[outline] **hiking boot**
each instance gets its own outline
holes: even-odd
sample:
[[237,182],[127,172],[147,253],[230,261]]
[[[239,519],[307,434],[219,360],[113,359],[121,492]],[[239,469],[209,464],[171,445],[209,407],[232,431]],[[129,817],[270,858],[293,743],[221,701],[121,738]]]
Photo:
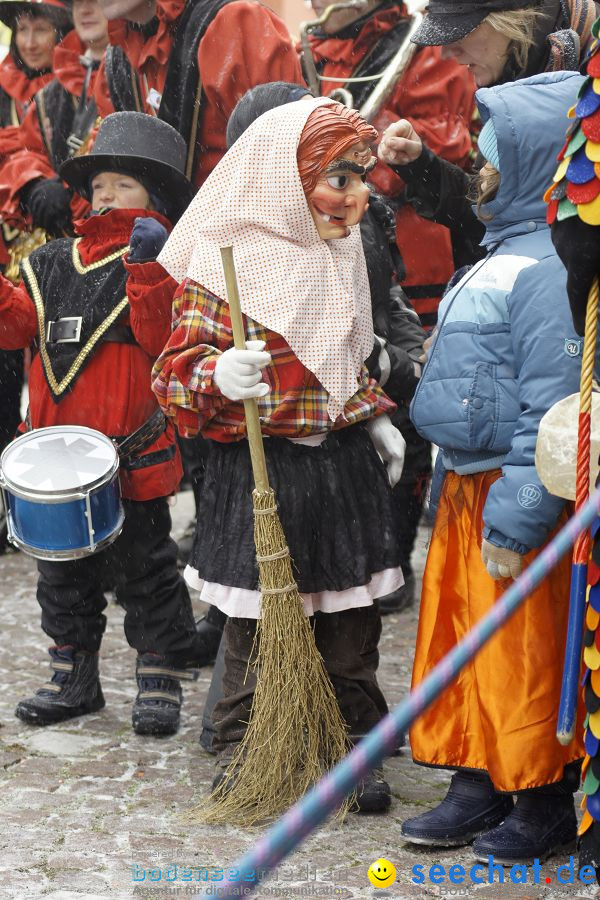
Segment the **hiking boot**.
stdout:
[[195,680],[198,673],[190,669],[176,669],[164,663],[164,658],[156,654],[147,653],[137,657],[136,668],[136,676],[138,687],[138,692],[132,711],[132,725],[135,732],[141,735],[170,735],[177,732],[180,720],[180,711],[183,700],[180,680]]
[[513,810],[499,826],[477,838],[473,844],[473,851],[477,860],[488,863],[488,856],[493,856],[495,862],[505,865],[512,865],[519,862],[529,863],[536,859],[542,860],[558,851],[563,852],[568,849],[568,845],[574,846],[577,830],[577,826],[573,796],[563,797],[539,794],[536,789],[524,792],[518,796]]
[[79,716],[99,711],[105,704],[99,679],[98,664],[98,654],[81,650],[69,645],[49,648],[53,673],[51,680],[40,688],[33,697],[20,701],[15,710],[15,715],[29,724],[43,726],[50,725]]
[[389,784],[384,780],[382,769],[375,769],[362,779],[356,787],[354,802],[350,808],[351,812],[365,813],[382,812],[386,812],[391,807],[391,792]]
[[446,796],[442,802],[432,810],[419,816],[406,820],[401,827],[401,836],[406,842],[431,846],[462,846],[470,843],[479,835],[490,830],[503,821],[513,808],[512,796],[498,794],[494,789],[492,783],[487,774],[458,771],[453,776]]
[[379,611],[382,616],[390,614],[399,613],[409,609],[414,605],[415,599],[415,578],[414,574],[410,573],[405,577],[405,583],[397,590],[383,597],[378,599]]

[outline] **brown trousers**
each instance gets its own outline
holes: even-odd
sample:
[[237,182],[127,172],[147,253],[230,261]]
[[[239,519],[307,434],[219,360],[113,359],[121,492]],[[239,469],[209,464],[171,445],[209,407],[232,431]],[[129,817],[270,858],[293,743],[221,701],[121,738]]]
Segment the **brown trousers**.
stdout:
[[[332,613],[316,613],[313,619],[315,641],[333,685],[342,715],[348,726],[350,740],[355,742],[371,730],[388,712],[387,704],[377,682],[376,675],[379,659],[378,644],[381,632],[381,620],[378,608],[374,605]],[[224,632],[225,648],[225,666],[222,697],[215,706],[213,717],[216,732],[214,746],[219,756],[219,762],[226,767],[237,745],[243,738],[249,717],[256,680],[254,672],[247,667],[256,629],[256,619],[228,618]]]

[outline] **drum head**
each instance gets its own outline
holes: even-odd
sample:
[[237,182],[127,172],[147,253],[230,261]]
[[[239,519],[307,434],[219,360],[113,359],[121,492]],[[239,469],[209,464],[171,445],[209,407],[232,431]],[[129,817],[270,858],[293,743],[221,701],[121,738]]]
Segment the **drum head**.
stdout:
[[116,450],[110,439],[98,431],[80,426],[56,426],[38,429],[20,436],[5,449],[0,460],[0,466],[7,488],[22,496],[32,497],[52,495],[58,500],[82,489],[88,490],[108,480],[118,468],[118,458]]

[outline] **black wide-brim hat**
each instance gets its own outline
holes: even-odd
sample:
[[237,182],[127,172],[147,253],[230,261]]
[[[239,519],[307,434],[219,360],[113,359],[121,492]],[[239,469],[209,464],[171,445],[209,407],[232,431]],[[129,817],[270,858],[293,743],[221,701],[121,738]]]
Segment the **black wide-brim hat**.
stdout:
[[511,11],[540,5],[541,0],[430,0],[422,23],[411,39],[415,44],[422,46],[441,46],[453,43],[461,39],[478,27],[490,13]]
[[117,112],[109,115],[103,120],[90,153],[67,160],[60,168],[59,174],[72,188],[86,198],[90,199],[90,179],[102,171],[124,171],[138,176],[165,205],[170,220],[175,223],[192,200],[196,190],[184,173],[187,155],[187,146],[182,136],[171,125],[149,114],[134,112]]
[[58,0],[0,0],[0,21],[10,29],[14,28],[15,20],[21,15],[25,15],[35,9],[42,13],[46,12],[52,20],[63,27],[72,24],[71,11],[71,3]]

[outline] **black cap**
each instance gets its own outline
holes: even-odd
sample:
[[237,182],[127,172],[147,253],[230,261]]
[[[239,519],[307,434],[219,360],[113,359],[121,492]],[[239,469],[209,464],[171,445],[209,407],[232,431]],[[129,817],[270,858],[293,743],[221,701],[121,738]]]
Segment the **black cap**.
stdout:
[[110,114],[103,120],[90,153],[67,160],[60,168],[59,174],[68,184],[84,197],[89,197],[89,180],[96,174],[103,171],[125,171],[137,174],[144,185],[152,184],[152,190],[166,205],[170,220],[175,222],[191,202],[195,189],[184,173],[187,151],[185,140],[171,125],[151,115],[127,111]]
[[540,5],[541,0],[430,0],[422,23],[410,40],[421,46],[440,46],[450,44],[463,38],[479,26],[490,13],[519,10]]
[[65,28],[72,24],[71,13],[71,3],[67,0],[1,0],[0,5],[0,21],[8,27],[14,29],[16,19],[20,16],[32,13],[45,14],[60,27]]

